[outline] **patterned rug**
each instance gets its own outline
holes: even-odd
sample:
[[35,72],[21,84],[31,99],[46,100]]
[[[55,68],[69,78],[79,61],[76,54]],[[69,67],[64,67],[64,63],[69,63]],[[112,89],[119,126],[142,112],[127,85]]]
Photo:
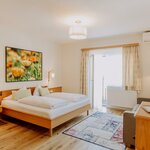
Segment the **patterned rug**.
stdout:
[[119,116],[111,114],[99,112],[97,112],[92,115],[88,117],[84,120],[80,122],[72,127],[63,132],[64,134],[80,139],[97,145],[113,150],[123,150],[125,149],[125,145],[123,143],[123,120],[121,116]]

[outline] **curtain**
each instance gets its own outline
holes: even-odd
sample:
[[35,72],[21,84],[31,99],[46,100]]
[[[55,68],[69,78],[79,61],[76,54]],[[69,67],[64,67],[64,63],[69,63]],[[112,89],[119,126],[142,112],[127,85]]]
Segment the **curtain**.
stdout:
[[126,47],[123,47],[123,61],[124,61],[123,63],[124,67],[123,65],[124,73],[124,79],[125,89],[127,90],[131,90],[140,91],[141,89],[141,73],[140,69],[139,54],[139,46],[130,46]]
[[81,56],[81,66],[80,70],[81,68],[80,73],[80,85],[81,83],[80,87],[81,93],[87,95],[88,93],[88,74],[89,70],[88,72],[89,68],[89,64],[88,66],[89,62],[89,51],[82,51]]

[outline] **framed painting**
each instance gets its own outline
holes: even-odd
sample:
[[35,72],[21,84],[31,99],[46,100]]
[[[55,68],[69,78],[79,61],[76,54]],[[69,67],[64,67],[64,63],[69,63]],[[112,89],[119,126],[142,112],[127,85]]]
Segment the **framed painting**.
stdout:
[[5,47],[6,65],[6,82],[14,82],[31,81],[37,81],[42,80],[42,52],[32,51],[33,50],[28,50],[17,48],[9,47]]

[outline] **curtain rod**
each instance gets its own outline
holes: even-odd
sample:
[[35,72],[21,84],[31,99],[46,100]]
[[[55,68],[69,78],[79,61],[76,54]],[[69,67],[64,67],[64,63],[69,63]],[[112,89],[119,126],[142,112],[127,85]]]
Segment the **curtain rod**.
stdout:
[[99,47],[85,48],[80,49],[83,51],[88,51],[92,50],[101,49],[114,48],[124,47],[135,46],[139,46],[139,43],[133,43],[129,44],[115,45],[105,46]]

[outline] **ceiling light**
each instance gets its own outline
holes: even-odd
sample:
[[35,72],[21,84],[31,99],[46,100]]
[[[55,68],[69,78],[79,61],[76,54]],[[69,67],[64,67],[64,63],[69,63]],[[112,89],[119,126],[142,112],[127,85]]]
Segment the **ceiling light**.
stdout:
[[76,40],[85,39],[87,38],[87,28],[86,27],[82,25],[80,20],[76,20],[75,23],[75,25],[71,26],[69,30],[69,35],[71,39],[78,39]]

